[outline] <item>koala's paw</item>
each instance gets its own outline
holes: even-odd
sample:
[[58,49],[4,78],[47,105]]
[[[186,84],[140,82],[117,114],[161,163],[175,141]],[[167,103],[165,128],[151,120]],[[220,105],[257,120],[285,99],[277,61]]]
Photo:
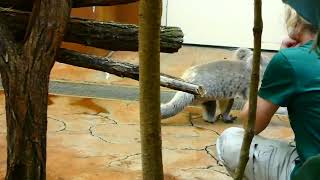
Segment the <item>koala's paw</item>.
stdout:
[[220,114],[219,116],[218,114],[218,119],[221,119],[223,122],[228,123],[232,123],[238,118],[235,116],[233,116],[229,114]]

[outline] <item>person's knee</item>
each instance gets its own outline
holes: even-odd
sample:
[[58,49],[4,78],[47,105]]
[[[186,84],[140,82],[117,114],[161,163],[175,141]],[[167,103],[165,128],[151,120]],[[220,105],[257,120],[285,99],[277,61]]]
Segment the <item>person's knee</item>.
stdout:
[[231,127],[226,129],[221,133],[220,137],[224,137],[235,136],[243,135],[244,134],[244,130],[243,128],[235,127]]
[[237,167],[239,160],[240,151],[243,139],[244,132],[243,128],[231,127],[222,132],[216,143],[217,153],[218,158],[228,169],[232,171],[233,170]]

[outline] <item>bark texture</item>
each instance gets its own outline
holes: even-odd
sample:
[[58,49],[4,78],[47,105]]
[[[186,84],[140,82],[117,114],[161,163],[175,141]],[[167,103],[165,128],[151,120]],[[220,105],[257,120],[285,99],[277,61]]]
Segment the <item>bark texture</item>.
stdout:
[[[139,0],[74,0],[72,6],[74,8],[82,7],[99,6],[109,6],[122,4],[126,4],[134,2],[136,2]],[[0,7],[17,9],[20,10],[31,11],[32,7],[32,3],[29,2],[31,1],[19,0],[0,0]]]
[[[77,43],[85,45],[108,50],[121,51],[138,51],[138,26],[129,24],[121,24],[104,22],[100,22],[96,21],[77,18],[71,18],[69,24],[68,22],[67,31],[63,41]],[[12,31],[17,40],[24,39],[25,32],[30,14],[29,12],[20,11],[9,9],[0,8],[0,18],[4,20]],[[160,38],[160,48],[161,52],[171,53],[176,52],[181,48],[183,41],[183,34],[180,28],[176,27],[161,27]]]
[[140,89],[140,123],[142,159],[143,179],[146,180],[163,180],[162,148],[160,114],[160,40],[160,25],[162,0],[141,0],[139,10],[139,21],[140,25],[139,34],[139,51],[140,75],[139,79]]
[[71,2],[64,0],[36,0],[34,3],[33,13],[32,17],[36,18],[29,20],[31,29],[25,38],[24,42],[17,42],[11,33],[12,29],[7,27],[7,22],[2,19],[0,21],[0,67],[2,83],[5,90],[7,127],[7,169],[6,180],[42,180],[46,179],[46,144],[47,122],[47,111],[48,89],[49,75],[54,62],[55,54],[61,43],[65,27],[69,18],[71,7]]
[[254,25],[253,29],[254,41],[254,46],[253,59],[250,90],[249,101],[249,117],[248,122],[243,139],[243,142],[241,148],[239,164],[237,170],[236,168],[235,180],[242,180],[247,163],[249,159],[249,152],[251,143],[255,133],[256,110],[257,104],[257,96],[259,80],[259,72],[261,52],[261,38],[263,27],[262,14],[261,9],[262,4],[261,0],[254,0]]
[[[64,49],[60,49],[57,55],[57,60],[58,62],[80,67],[106,72],[113,74],[117,76],[130,78],[135,80],[139,80],[139,66],[133,64],[116,61],[110,58],[100,57],[92,55],[82,54],[78,52],[70,50]],[[166,74],[160,73],[160,84],[161,86],[180,91],[182,91],[200,96],[204,95],[204,91],[201,86],[197,85],[187,82],[182,79],[171,76]]]

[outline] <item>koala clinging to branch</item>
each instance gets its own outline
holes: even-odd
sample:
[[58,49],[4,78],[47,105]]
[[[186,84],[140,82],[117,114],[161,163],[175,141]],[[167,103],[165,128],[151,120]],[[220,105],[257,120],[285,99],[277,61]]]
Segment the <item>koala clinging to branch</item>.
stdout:
[[[168,103],[161,105],[161,118],[163,119],[171,117],[182,111],[187,106],[193,104],[201,104],[203,108],[203,118],[205,121],[213,123],[220,117],[222,118],[224,122],[232,122],[236,119],[229,114],[236,96],[242,96],[246,101],[249,89],[252,67],[253,53],[250,49],[244,48],[239,48],[234,55],[234,60],[224,60],[216,61],[205,64],[194,66],[185,71],[181,78],[189,82],[200,85],[204,88],[205,92],[203,97],[196,96],[188,93],[179,91],[175,95]],[[264,56],[261,56],[261,75],[264,71],[268,62],[268,58]],[[222,112],[219,116],[215,117],[216,107],[216,101],[218,101],[220,111]]]

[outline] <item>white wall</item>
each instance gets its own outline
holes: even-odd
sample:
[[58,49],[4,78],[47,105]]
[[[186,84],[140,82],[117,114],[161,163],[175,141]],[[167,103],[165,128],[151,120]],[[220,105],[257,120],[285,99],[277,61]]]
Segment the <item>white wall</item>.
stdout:
[[[162,23],[164,25],[181,27],[185,35],[184,43],[193,44],[224,46],[238,47],[242,46],[247,47],[253,47],[253,35],[252,31],[253,25],[253,0],[164,0]],[[282,38],[286,36],[286,32],[283,19],[284,7],[281,0],[264,0],[262,6],[264,26],[262,40],[262,48],[267,49],[278,50]]]

